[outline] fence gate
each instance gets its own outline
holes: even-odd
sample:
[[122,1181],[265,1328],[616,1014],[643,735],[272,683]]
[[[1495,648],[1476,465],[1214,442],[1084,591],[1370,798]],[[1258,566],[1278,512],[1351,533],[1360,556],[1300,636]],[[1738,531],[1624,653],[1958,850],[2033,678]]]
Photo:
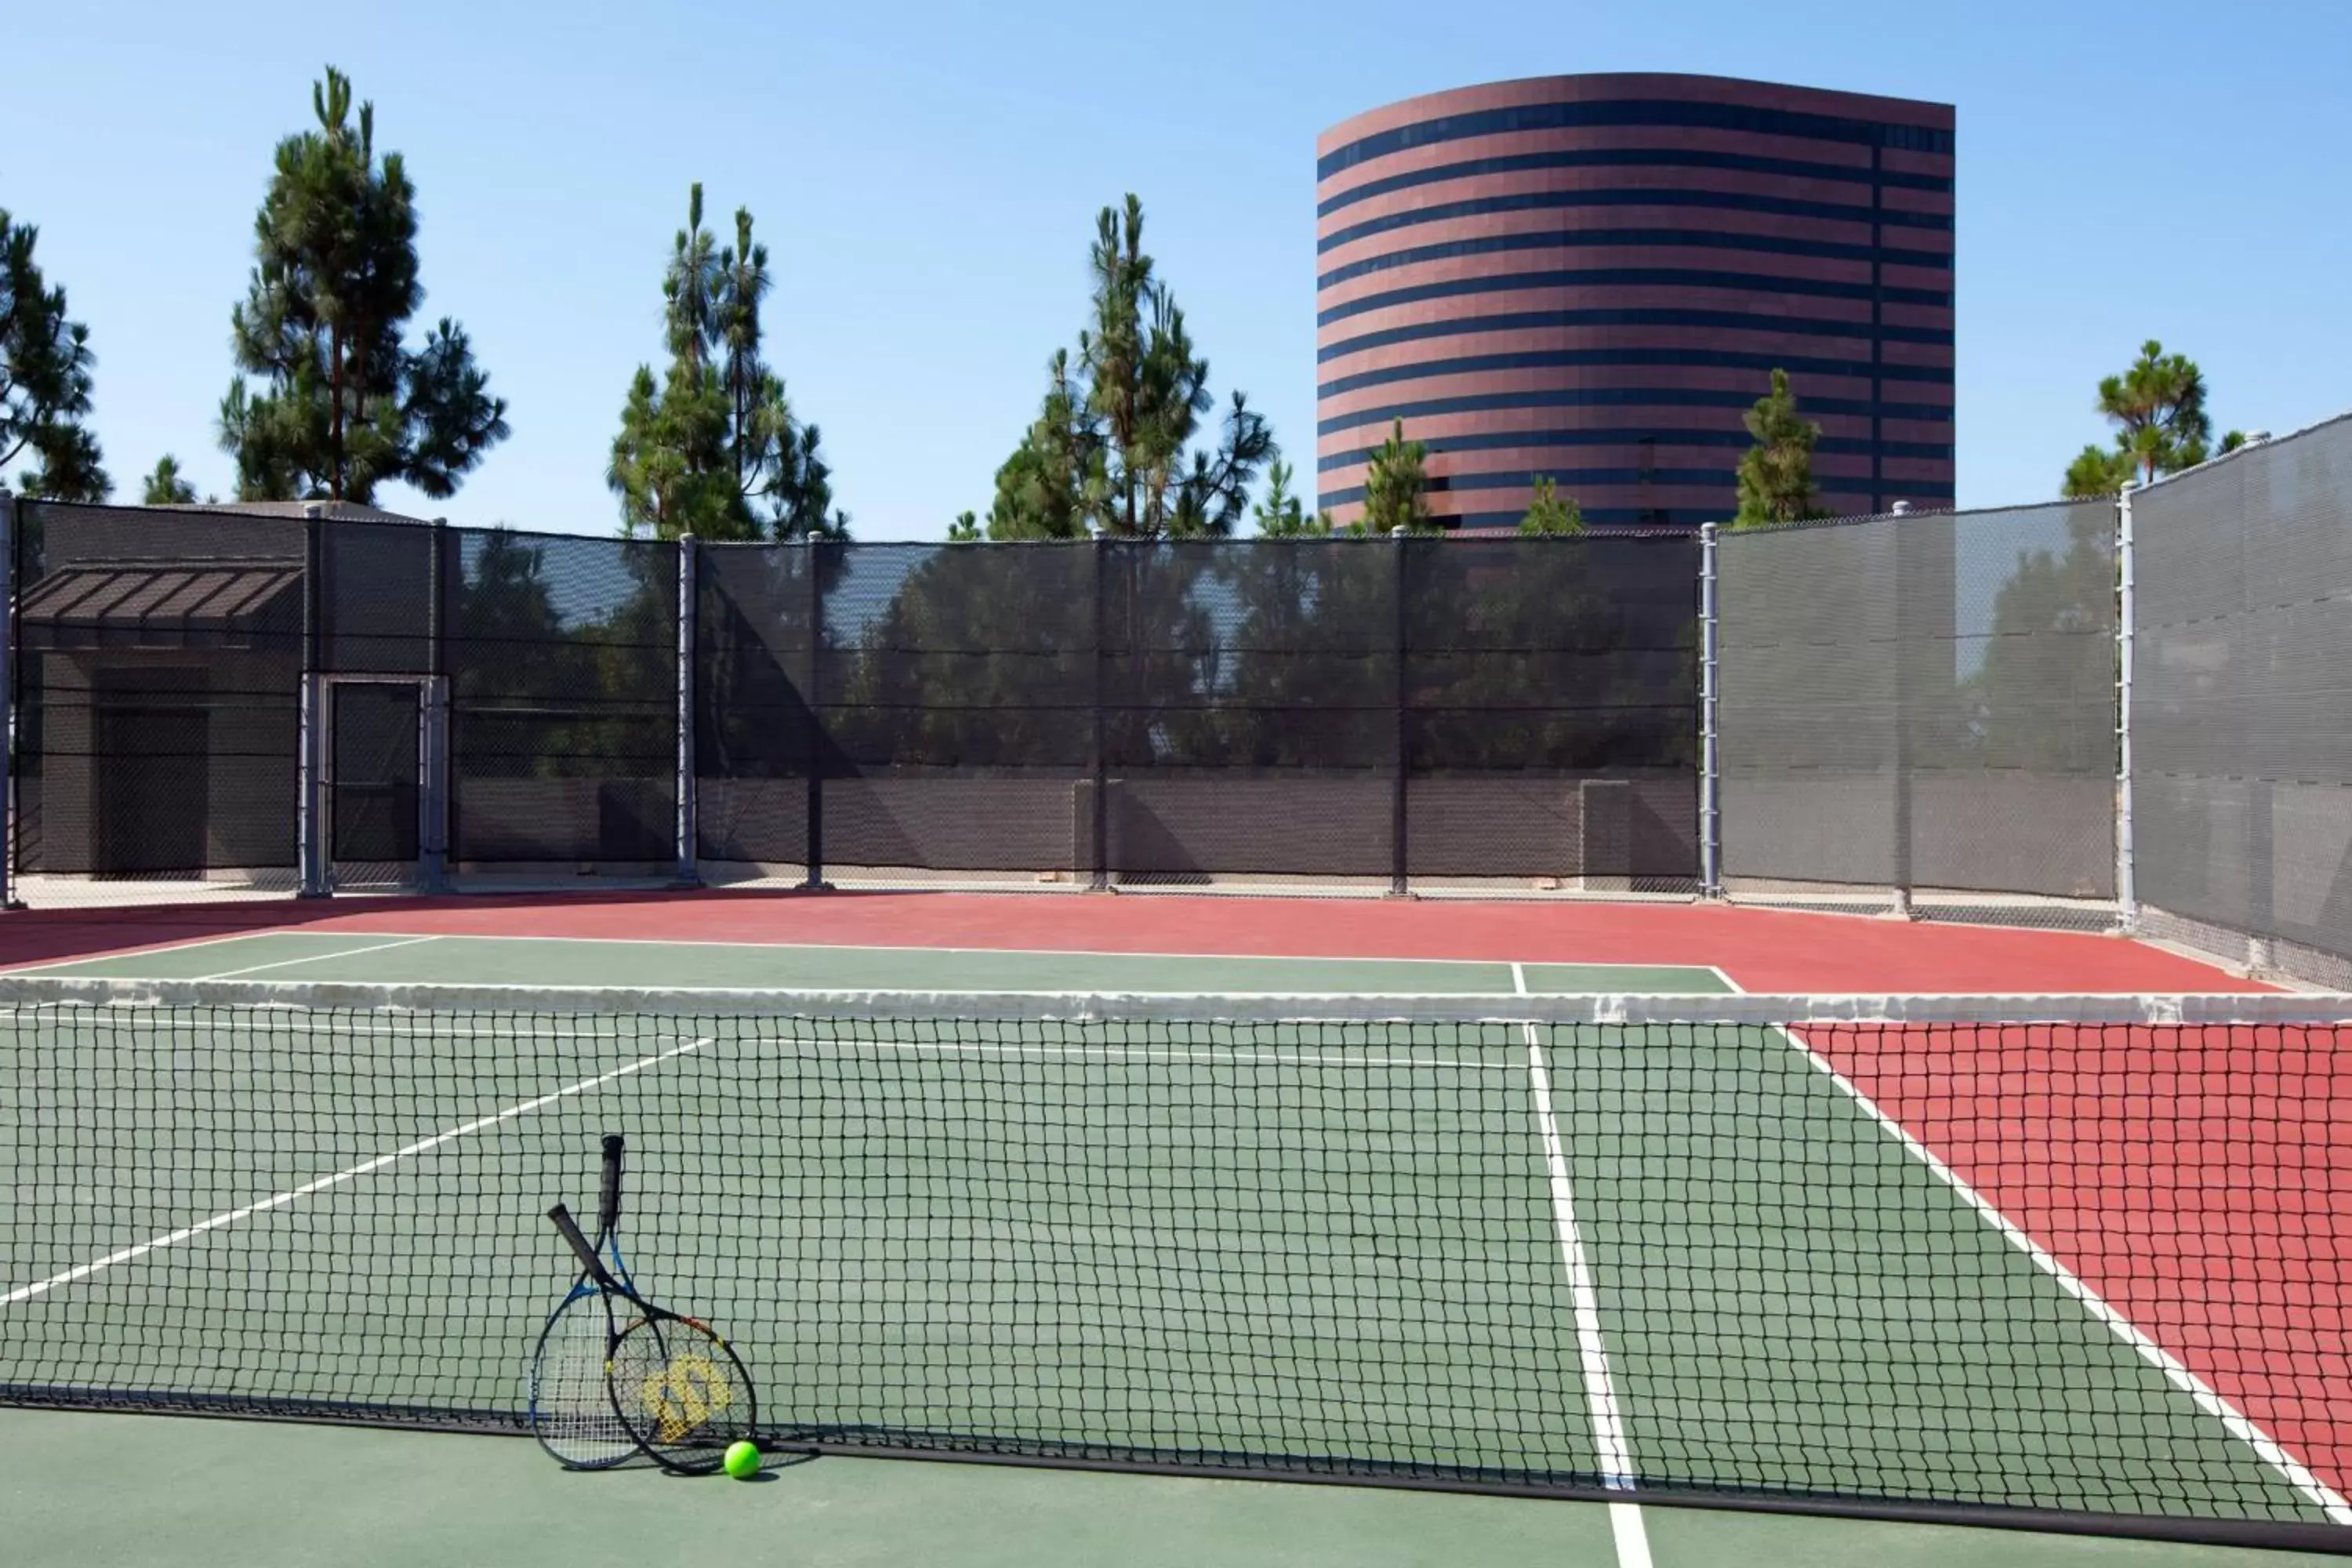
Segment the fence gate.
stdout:
[[435,678],[326,677],[324,687],[327,710],[322,763],[331,879],[336,888],[378,886],[437,888],[441,880],[438,682]]

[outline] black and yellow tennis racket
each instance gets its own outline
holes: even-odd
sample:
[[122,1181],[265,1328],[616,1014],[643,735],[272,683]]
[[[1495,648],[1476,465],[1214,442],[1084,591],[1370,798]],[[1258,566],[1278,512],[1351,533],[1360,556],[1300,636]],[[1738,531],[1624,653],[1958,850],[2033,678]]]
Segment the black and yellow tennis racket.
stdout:
[[665,1468],[681,1474],[707,1474],[721,1468],[729,1447],[752,1437],[757,1424],[756,1393],[748,1371],[726,1341],[706,1323],[653,1304],[605,1266],[564,1205],[557,1204],[548,1214],[602,1293],[607,1312],[608,1338],[604,1373],[612,1410],[636,1447]]

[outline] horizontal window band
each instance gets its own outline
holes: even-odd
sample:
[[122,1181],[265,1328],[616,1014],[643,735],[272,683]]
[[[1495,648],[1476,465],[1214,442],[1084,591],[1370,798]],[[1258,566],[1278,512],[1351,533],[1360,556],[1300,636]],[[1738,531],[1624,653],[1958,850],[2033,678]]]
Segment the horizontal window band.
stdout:
[[1896,124],[1809,111],[1675,100],[1619,100],[1524,105],[1463,112],[1393,128],[1353,141],[1318,159],[1318,182],[1369,161],[1412,148],[1475,137],[1584,127],[1643,126],[1720,130],[1950,156],[1956,142],[1951,130]]
[[[1565,498],[1572,499],[1580,487],[1625,487],[1644,484],[1694,488],[1717,486],[1737,496],[1738,469],[1660,469],[1646,475],[1636,469],[1551,470],[1539,468],[1523,471],[1431,477],[1426,483],[1426,494],[1435,495],[1529,487],[1536,479],[1550,478]],[[1886,479],[1875,482],[1842,478],[1833,490],[1845,493],[1876,492],[1883,495],[1908,499],[1948,498],[1953,489],[1948,483]],[[1320,494],[1319,504],[1327,508],[1358,503],[1364,500],[1365,487],[1355,485]],[[1829,490],[1832,488],[1817,482],[1816,489]]]
[[1536,289],[1619,288],[1685,288],[1836,299],[1950,308],[1952,292],[1779,277],[1774,275],[1686,268],[1626,268],[1574,269],[1499,274],[1410,286],[1370,295],[1318,311],[1318,327],[1367,312],[1429,300]]
[[1379,271],[1469,256],[1559,249],[1633,247],[1717,250],[1912,268],[1952,272],[1952,258],[1886,247],[1874,247],[1702,230],[1658,229],[1574,229],[1470,237],[1396,251],[1352,262],[1320,274],[1316,280],[1318,291]]
[[[1328,435],[1350,428],[1441,415],[1528,408],[1602,406],[1711,407],[1745,410],[1752,407],[1761,394],[1703,389],[1578,388],[1471,395],[1371,407],[1318,419],[1318,435]],[[1950,406],[1800,396],[1799,412],[1811,416],[1826,413],[1949,424],[1955,414]]]
[[1876,224],[1949,232],[1954,226],[1951,216],[1736,193],[1633,188],[1621,190],[1518,193],[1443,203],[1370,219],[1318,239],[1318,253],[1397,229],[1483,215],[1630,206],[1690,207],[1794,216],[1861,225]]
[[1591,367],[1675,367],[1787,371],[1792,375],[1823,375],[1949,386],[1955,384],[1955,371],[1948,367],[1903,365],[1717,350],[1660,348],[1537,351],[1434,360],[1361,373],[1318,384],[1318,398],[1341,395],[1362,387],[1434,376],[1523,370]]
[[1842,337],[1951,348],[1956,343],[1953,330],[1835,321],[1769,313],[1666,307],[1640,307],[1504,312],[1405,325],[1366,333],[1318,349],[1318,363],[1396,343],[1452,335],[1567,328],[1643,327],[1702,329],[1713,331],[1745,331],[1798,336]]
[[[1606,447],[1637,447],[1646,441],[1661,447],[1708,447],[1747,450],[1754,442],[1744,430],[1670,431],[1614,429],[1585,431],[1508,431],[1420,437],[1430,455],[1505,449]],[[1953,445],[1881,440],[1874,446],[1880,458],[1952,462],[1957,455]],[[1814,447],[1818,456],[1872,456],[1874,444],[1867,440],[1823,436]],[[1318,459],[1318,472],[1327,472],[1368,461],[1378,447],[1369,446],[1323,456]]]
[[1699,168],[1862,184],[1943,194],[1953,193],[1956,182],[1945,177],[1713,151],[1663,149],[1568,149],[1475,159],[1373,179],[1322,200],[1318,206],[1318,218],[1370,198],[1423,185],[1532,171],[1568,168]]

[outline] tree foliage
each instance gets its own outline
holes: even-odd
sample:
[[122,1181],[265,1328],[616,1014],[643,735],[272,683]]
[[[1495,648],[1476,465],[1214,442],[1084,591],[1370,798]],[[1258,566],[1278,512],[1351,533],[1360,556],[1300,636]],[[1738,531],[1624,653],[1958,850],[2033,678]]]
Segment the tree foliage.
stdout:
[[996,494],[986,522],[990,539],[1077,539],[1093,531],[1125,538],[1226,536],[1241,522],[1258,471],[1280,454],[1268,424],[1236,390],[1217,420],[1213,445],[1193,446],[1217,404],[1209,390],[1210,363],[1195,351],[1183,313],[1141,246],[1144,212],[1131,193],[1121,208],[1103,207],[1089,256],[1091,289],[1087,326],[1080,332],[1076,353],[1056,352],[1038,416],[996,475]]
[[84,423],[90,411],[94,358],[86,324],[70,320],[64,287],[48,285],[35,256],[38,230],[0,208],[0,469],[28,453],[37,465],[20,472],[19,488],[28,497],[91,501],[103,500],[110,488],[98,441]]
[[690,186],[688,226],[677,232],[663,279],[663,327],[670,363],[658,382],[650,365],[640,365],[632,379],[608,464],[606,482],[619,500],[625,531],[671,539],[686,533],[714,540],[847,538],[848,517],[835,507],[818,427],[795,417],[782,380],[763,359],[763,304],[773,289],[767,247],[753,238],[753,216],[744,207],[735,213],[735,243],[722,247],[703,221],[703,187]]
[[1563,498],[1557,493],[1556,481],[1547,474],[1534,477],[1532,502],[1517,527],[1521,535],[1537,536],[1581,534],[1586,531],[1580,505],[1572,497]]
[[1425,443],[1404,440],[1402,422],[1399,417],[1382,446],[1370,454],[1366,473],[1362,525],[1369,533],[1384,536],[1400,531],[1418,534],[1433,531],[1426,499]]
[[282,139],[255,227],[255,261],[246,301],[232,310],[232,349],[239,371],[219,409],[219,443],[236,460],[240,500],[323,498],[368,502],[382,483],[399,481],[436,499],[448,497],[509,430],[504,400],[492,395],[463,328],[444,316],[414,351],[405,344],[405,327],[425,298],[418,275],[415,189],[399,153],[374,153],[373,103],[362,103],[354,122],[351,79],[331,66],[312,90],[316,128]]
[[[2061,491],[2069,500],[2112,495],[2135,476],[2143,483],[2202,463],[2214,454],[2211,421],[2206,407],[2208,392],[2200,366],[2182,353],[2166,353],[2159,340],[2149,339],[2126,372],[2101,379],[2096,398],[2096,410],[2115,426],[2112,447],[2086,445],[2068,467]],[[2225,453],[2244,443],[2242,433],[2231,431],[2222,438],[2219,450]]]
[[143,478],[142,504],[150,506],[187,505],[196,501],[195,489],[182,476],[176,458],[168,453],[160,458],[153,470]]
[[1732,527],[1748,530],[1822,517],[1811,473],[1811,457],[1821,433],[1819,426],[1802,416],[1785,370],[1772,370],[1769,390],[1743,418],[1754,445],[1742,458],[1738,472],[1738,509]]

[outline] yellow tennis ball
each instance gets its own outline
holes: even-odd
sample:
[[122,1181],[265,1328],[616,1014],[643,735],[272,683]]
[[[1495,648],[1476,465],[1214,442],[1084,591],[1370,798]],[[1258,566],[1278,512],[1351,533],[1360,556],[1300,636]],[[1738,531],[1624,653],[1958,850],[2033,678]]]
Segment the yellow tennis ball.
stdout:
[[756,1445],[748,1440],[738,1440],[728,1448],[724,1460],[724,1468],[729,1476],[738,1479],[748,1479],[757,1474],[761,1467],[761,1455]]

